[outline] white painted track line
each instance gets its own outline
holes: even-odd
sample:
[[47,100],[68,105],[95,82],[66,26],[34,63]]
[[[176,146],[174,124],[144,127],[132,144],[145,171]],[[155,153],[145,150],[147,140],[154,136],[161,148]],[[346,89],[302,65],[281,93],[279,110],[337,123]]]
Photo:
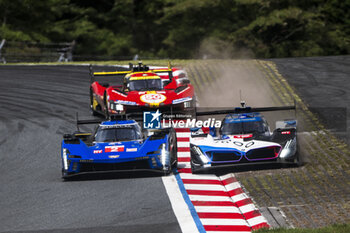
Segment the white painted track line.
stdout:
[[205,213],[240,213],[239,209],[237,207],[227,206],[195,206],[196,211],[200,213],[200,212]]
[[224,219],[206,218],[201,218],[201,221],[203,225],[238,225],[247,226],[247,223],[245,219]]
[[171,176],[163,176],[162,179],[164,185],[173,209],[173,210],[178,221],[181,229],[183,233],[194,233],[198,232],[199,233],[198,229],[194,221],[187,204],[186,204],[180,191],[176,180],[174,175],[169,175]]
[[211,191],[225,191],[225,188],[221,185],[215,185],[209,184],[211,185],[199,184],[185,184],[186,191],[187,190],[203,190],[208,191],[206,190]]
[[226,196],[215,196],[199,195],[189,195],[191,201],[226,201],[231,202],[233,203],[230,197]]

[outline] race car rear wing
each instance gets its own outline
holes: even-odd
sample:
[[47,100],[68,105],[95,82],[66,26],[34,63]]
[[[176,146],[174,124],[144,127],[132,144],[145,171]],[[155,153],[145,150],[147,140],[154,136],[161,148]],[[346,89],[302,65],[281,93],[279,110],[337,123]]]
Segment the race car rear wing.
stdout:
[[91,119],[79,120],[77,115],[76,125],[91,124],[99,124],[103,122],[103,121],[116,120],[126,120],[130,119],[137,120],[138,118],[142,119],[140,118],[144,115],[140,114],[136,114],[135,113],[131,114],[115,115],[111,115],[109,119]]
[[[90,77],[91,84],[93,82],[93,78],[97,77],[110,76],[118,76],[122,78],[127,74],[137,72],[144,72],[163,73],[168,73],[169,77],[170,82],[171,81],[173,77],[173,72],[169,61],[167,69],[150,69],[149,66],[143,65],[140,61],[137,66],[136,64],[135,66],[131,63],[129,63],[129,69],[122,71],[116,71],[104,72],[106,71],[98,72],[94,72],[91,63],[89,67]],[[125,68],[123,67],[118,67],[121,68]]]
[[197,112],[196,115],[197,116],[216,115],[233,114],[243,113],[258,112],[279,111],[290,110],[296,110],[296,104],[288,106],[270,107],[260,107],[256,108],[248,107],[241,107],[243,108],[238,107],[233,109],[226,109],[213,111],[209,111]]

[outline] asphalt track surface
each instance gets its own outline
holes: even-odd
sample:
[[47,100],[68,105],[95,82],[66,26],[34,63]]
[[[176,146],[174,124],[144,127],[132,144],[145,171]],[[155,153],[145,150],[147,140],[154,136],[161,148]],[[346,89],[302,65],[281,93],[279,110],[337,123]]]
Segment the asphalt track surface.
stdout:
[[350,104],[349,100],[350,86],[350,56],[332,56],[328,57],[289,58],[281,59],[270,59],[277,64],[278,69],[281,73],[295,89],[300,96],[309,106],[312,111],[317,114],[323,123],[335,134],[350,144]]
[[62,182],[61,175],[60,144],[63,133],[69,133],[75,130],[75,115],[78,111],[80,118],[89,118],[89,83],[88,68],[80,66],[0,66],[0,106],[1,110],[0,121],[0,232],[141,232],[177,232],[181,231],[173,212],[161,178],[152,174],[129,173],[131,174],[84,177],[76,181]]

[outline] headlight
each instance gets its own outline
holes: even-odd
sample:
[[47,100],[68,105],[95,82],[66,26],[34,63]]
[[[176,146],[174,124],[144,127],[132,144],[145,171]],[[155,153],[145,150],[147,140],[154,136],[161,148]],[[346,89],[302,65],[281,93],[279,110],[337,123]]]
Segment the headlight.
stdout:
[[163,166],[163,168],[168,167],[170,162],[170,157],[169,153],[166,149],[166,145],[164,142],[161,146],[161,150],[160,161]]
[[279,156],[280,158],[284,158],[289,157],[295,154],[296,152],[296,140],[295,138],[293,139],[288,141],[282,150]]
[[284,158],[289,156],[291,153],[289,152],[291,152],[289,148],[286,148],[282,150],[280,154],[280,158]]
[[123,111],[124,110],[124,106],[120,104],[117,104],[116,106],[116,110],[119,111]]
[[63,160],[64,170],[68,170],[68,163],[67,156],[69,152],[68,149],[64,148],[63,147],[63,151],[62,154],[63,152],[62,158],[63,156]]
[[191,103],[189,100],[188,102],[184,102],[184,108],[188,108],[191,107]]
[[124,106],[121,104],[114,102],[111,101],[110,104],[110,109],[117,111],[123,111],[124,110]]
[[201,161],[205,164],[208,164],[209,163],[209,159],[207,157],[201,150],[198,146],[193,146],[193,149],[199,157]]

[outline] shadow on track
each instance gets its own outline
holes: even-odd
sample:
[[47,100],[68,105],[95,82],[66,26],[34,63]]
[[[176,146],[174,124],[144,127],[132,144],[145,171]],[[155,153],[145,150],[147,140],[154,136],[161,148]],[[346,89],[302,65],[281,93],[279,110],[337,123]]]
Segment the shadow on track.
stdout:
[[62,179],[64,181],[82,181],[101,180],[122,179],[128,179],[147,178],[160,177],[164,175],[162,172],[144,171],[134,170],[136,171],[105,171],[89,173],[83,173],[72,176]]
[[[275,170],[292,168],[296,168],[299,166],[292,164],[281,164],[276,163],[272,164],[262,164],[246,165],[227,167],[222,167],[212,168],[209,170],[198,172],[195,174],[213,174],[218,176],[222,176],[231,173],[250,172],[248,171],[255,172],[253,171],[271,170]],[[300,167],[305,165],[305,163],[303,163]]]

